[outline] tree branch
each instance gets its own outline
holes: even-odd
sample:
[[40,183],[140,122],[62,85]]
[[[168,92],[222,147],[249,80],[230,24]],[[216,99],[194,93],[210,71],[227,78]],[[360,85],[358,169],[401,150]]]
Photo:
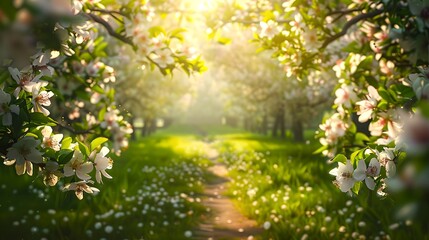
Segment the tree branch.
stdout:
[[93,129],[89,129],[84,131],[78,131],[71,127],[70,126],[62,125],[58,123],[58,125],[57,126],[70,132],[77,135],[86,134],[95,133],[91,130]]
[[91,13],[87,13],[86,15],[93,20],[98,23],[102,25],[107,31],[111,36],[121,41],[134,47],[136,47],[135,46],[131,39],[124,36],[116,32],[109,23],[100,17]]
[[116,16],[115,14],[117,14],[124,17],[126,17],[128,16],[124,13],[119,11],[111,10],[102,9],[96,8],[90,8],[89,10],[96,12],[100,12],[101,13],[110,15],[112,17],[118,21],[122,23],[123,23],[123,20]]
[[346,35],[348,30],[353,26],[359,22],[366,19],[375,17],[375,16],[379,15],[384,12],[385,12],[385,9],[378,9],[373,11],[358,15],[359,16],[354,17],[350,20],[343,26],[342,31],[325,40],[322,46],[322,48],[326,48],[329,44],[343,36]]
[[117,14],[123,16],[128,16],[123,12],[113,10],[109,10],[97,8],[90,8],[89,10],[102,13],[111,15],[113,14]]
[[337,14],[343,15],[348,14],[354,12],[361,11],[365,8],[351,8],[353,9],[349,9],[337,10],[329,12],[326,16],[331,16]]

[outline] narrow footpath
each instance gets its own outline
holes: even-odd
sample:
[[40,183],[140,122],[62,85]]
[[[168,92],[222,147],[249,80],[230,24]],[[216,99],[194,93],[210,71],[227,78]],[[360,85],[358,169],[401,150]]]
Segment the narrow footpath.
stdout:
[[263,231],[262,228],[258,227],[256,221],[247,218],[239,212],[230,198],[226,195],[227,185],[229,181],[227,176],[228,172],[226,166],[218,161],[219,152],[208,144],[207,145],[207,157],[215,164],[208,169],[214,176],[210,181],[206,183],[202,204],[206,207],[207,211],[206,219],[200,224],[198,229],[195,231],[196,235],[195,239],[202,240],[218,240],[223,239],[227,240],[234,239],[242,239],[249,240],[254,239]]

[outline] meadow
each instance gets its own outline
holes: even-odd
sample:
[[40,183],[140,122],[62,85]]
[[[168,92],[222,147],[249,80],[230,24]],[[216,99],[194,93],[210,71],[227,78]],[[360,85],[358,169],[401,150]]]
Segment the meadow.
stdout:
[[212,127],[201,131],[189,126],[175,126],[158,132],[150,137],[141,138],[131,143],[129,149],[122,154],[121,161],[114,161],[115,166],[110,173],[114,180],[105,180],[109,184],[98,186],[102,192],[94,196],[86,195],[82,201],[77,200],[73,192],[64,192],[44,187],[40,178],[28,177],[16,178],[14,168],[2,168],[0,187],[0,222],[2,234],[10,239],[193,239],[194,230],[207,212],[201,201],[204,184],[210,176],[206,169],[212,164],[205,155],[208,143],[220,152],[219,160],[226,164],[231,178],[228,193],[240,211],[251,219],[255,219],[265,230],[257,239],[404,239],[411,231],[416,239],[425,239],[423,232],[415,228],[412,221],[396,221],[393,215],[395,207],[393,202],[363,191],[359,199],[342,193],[331,183],[334,178],[327,173],[335,165],[312,153],[319,146],[309,135],[306,143],[298,144],[288,140],[271,138],[225,127]]

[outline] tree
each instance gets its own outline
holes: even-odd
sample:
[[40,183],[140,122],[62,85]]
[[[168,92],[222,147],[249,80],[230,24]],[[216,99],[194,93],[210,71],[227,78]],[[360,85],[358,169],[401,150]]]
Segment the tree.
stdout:
[[[60,179],[67,181],[63,190],[73,190],[79,199],[83,199],[83,192],[92,194],[100,190],[92,186],[91,175],[94,171],[97,183],[103,183],[102,177],[111,178],[107,171],[112,167],[112,161],[107,154],[112,151],[117,154],[128,145],[127,139],[132,131],[131,126],[121,114],[116,104],[115,91],[112,84],[116,81],[115,70],[107,64],[112,56],[112,49],[108,48],[109,44],[130,46],[140,58],[135,61],[150,68],[157,68],[163,75],[172,74],[175,69],[180,69],[189,74],[199,71],[204,67],[199,58],[190,59],[186,56],[184,47],[172,49],[170,45],[172,39],[183,40],[181,29],[167,32],[157,25],[150,26],[151,19],[156,17],[155,8],[145,1],[129,1],[121,3],[94,1],[5,1],[0,4],[1,53],[0,104],[0,155],[6,165],[13,165],[18,175],[32,175],[36,168],[47,186],[55,186]],[[157,2],[156,7],[162,9],[167,2]]]
[[[275,1],[256,1],[241,4],[235,1],[227,1],[219,6],[226,14],[216,20],[208,19],[215,29],[232,22],[238,22],[259,29],[254,39],[264,49],[273,51],[273,57],[286,67],[289,75],[309,86],[307,77],[316,71],[323,72],[334,70],[337,83],[333,92],[336,97],[333,104],[334,113],[327,117],[320,126],[319,138],[322,146],[317,152],[325,154],[340,165],[330,173],[336,176],[335,184],[344,192],[359,193],[364,182],[368,189],[375,190],[378,195],[385,196],[389,191],[396,200],[395,193],[406,192],[404,199],[417,199],[417,204],[426,209],[427,204],[422,195],[427,195],[427,190],[418,179],[426,179],[429,166],[424,160],[427,156],[428,136],[427,84],[428,44],[427,34],[429,29],[427,13],[429,6],[427,1],[414,0],[405,2],[400,1],[290,1],[282,3]],[[351,120],[356,115],[359,123],[367,123],[368,128],[363,132],[357,132],[356,123]],[[424,218],[417,210],[414,214]],[[405,217],[415,217],[411,213]],[[363,133],[369,131],[369,136]]]

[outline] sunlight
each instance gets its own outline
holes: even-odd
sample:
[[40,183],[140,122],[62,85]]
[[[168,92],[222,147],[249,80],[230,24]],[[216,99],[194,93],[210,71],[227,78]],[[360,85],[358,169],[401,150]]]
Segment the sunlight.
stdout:
[[215,6],[215,1],[217,0],[201,0],[197,6],[197,10],[200,11],[207,11],[213,9]]

